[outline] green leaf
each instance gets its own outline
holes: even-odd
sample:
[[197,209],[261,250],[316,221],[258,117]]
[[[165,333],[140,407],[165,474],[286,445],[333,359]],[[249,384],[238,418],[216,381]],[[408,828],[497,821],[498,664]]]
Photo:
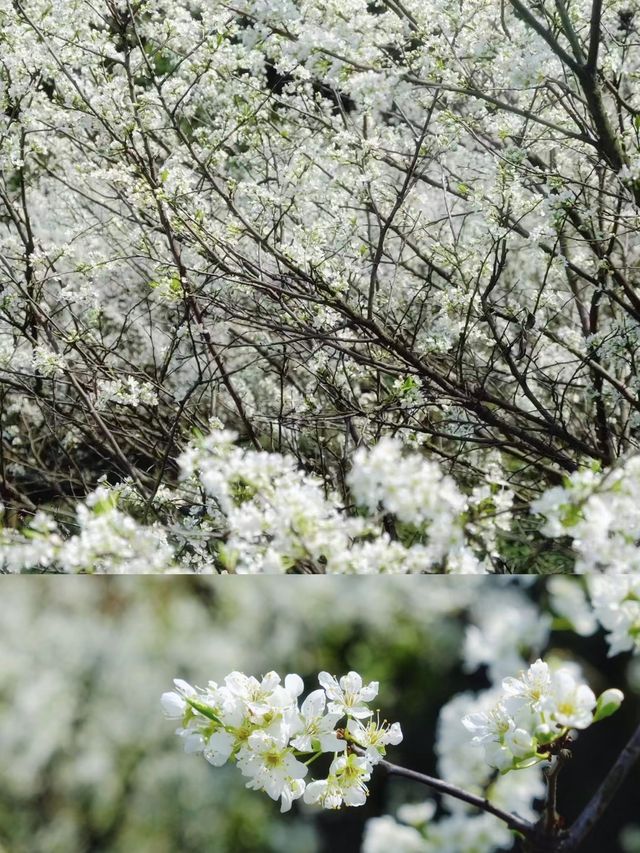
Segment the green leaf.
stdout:
[[563,513],[561,520],[561,524],[565,527],[574,527],[582,518],[582,509],[579,505],[573,504],[565,504],[561,506]]
[[185,696],[184,699],[192,708],[204,716],[222,726],[222,722],[212,710],[209,706],[195,699]]

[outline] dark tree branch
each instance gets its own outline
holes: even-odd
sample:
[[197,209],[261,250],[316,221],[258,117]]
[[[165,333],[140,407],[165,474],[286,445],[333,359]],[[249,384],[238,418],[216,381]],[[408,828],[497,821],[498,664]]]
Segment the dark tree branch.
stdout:
[[639,725],[619,756],[597,791],[573,825],[565,837],[560,846],[562,853],[578,850],[593,827],[600,819],[620,786],[640,757],[640,725]]
[[483,811],[492,814],[504,822],[511,829],[518,832],[527,837],[534,833],[532,824],[498,808],[486,799],[470,793],[440,779],[433,777],[381,760],[378,764],[385,768],[389,774],[413,780],[427,786],[440,793],[448,795],[467,803]]
[[592,73],[595,72],[597,65],[600,37],[600,29],[602,9],[602,0],[593,0],[592,7],[590,25],[590,30],[589,51],[587,61],[587,67]]
[[577,62],[583,65],[585,58],[580,41],[571,22],[567,8],[562,0],[556,0],[556,6],[560,15],[563,30],[570,44]]
[[536,32],[546,41],[558,58],[572,70],[577,73],[580,67],[578,63],[565,51],[557,41],[553,34],[545,27],[538,20],[526,7],[520,0],[510,0],[511,4],[522,19]]

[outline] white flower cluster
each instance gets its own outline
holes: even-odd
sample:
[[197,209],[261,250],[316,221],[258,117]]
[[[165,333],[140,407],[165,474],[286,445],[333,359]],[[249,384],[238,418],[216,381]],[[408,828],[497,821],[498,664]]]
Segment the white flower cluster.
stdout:
[[[148,529],[127,515],[122,504],[146,506],[145,496],[132,497],[130,488],[114,487],[114,494],[127,491],[128,499],[96,523],[97,491],[76,507],[79,528],[102,532],[98,550],[103,571],[137,571],[121,546],[122,535],[134,544],[131,560],[139,550],[135,540],[163,541],[161,552],[140,570],[225,571],[237,573],[280,573],[303,570],[333,574],[362,574],[434,572],[484,574],[492,570],[492,558],[500,556],[499,531],[510,527],[512,493],[497,483],[465,494],[440,466],[418,452],[405,451],[400,441],[384,437],[370,449],[357,449],[347,480],[354,507],[328,488],[326,481],[303,471],[292,457],[237,446],[234,433],[217,427],[209,435],[196,438],[178,459],[183,479],[177,488],[161,485],[156,491],[153,508],[159,520]],[[553,487],[532,503],[532,510],[546,517],[542,533],[550,537],[572,536],[578,573],[629,574],[640,567],[640,456],[600,474],[592,469],[574,474],[563,487]],[[64,535],[56,523],[43,523],[43,512],[23,530],[1,529],[0,544],[8,571],[53,566],[49,553],[58,551]],[[594,618],[572,593],[560,603],[561,578],[557,580],[557,602],[567,620],[581,618],[580,632],[594,631]],[[128,404],[152,403],[154,398],[133,384]],[[90,559],[81,555],[67,561],[70,571],[82,570]],[[74,548],[86,543],[87,535],[74,539]],[[510,633],[495,623],[496,636]],[[484,654],[496,646],[491,643],[477,653]],[[35,554],[32,567],[24,555]],[[112,552],[115,562],[111,569],[107,563]],[[629,614],[633,609],[628,603],[622,612]],[[496,656],[507,667],[507,659]]]
[[62,355],[41,344],[33,347],[18,346],[4,335],[0,340],[0,370],[10,373],[36,373],[46,377],[58,377],[63,374],[67,366],[66,358]]
[[[348,480],[356,503],[368,509],[368,517],[347,514],[339,497],[326,489],[323,481],[300,470],[294,459],[277,454],[244,449],[234,444],[235,433],[216,429],[208,436],[195,441],[179,459],[184,479],[193,475],[213,501],[207,509],[227,527],[227,536],[219,554],[225,568],[239,573],[282,572],[301,565],[331,573],[369,574],[387,572],[400,573],[429,571],[442,562],[454,572],[459,563],[465,572],[484,573],[483,565],[464,544],[461,515],[467,501],[450,478],[442,475],[439,466],[416,453],[403,456],[401,443],[387,438],[370,450],[357,450]],[[400,521],[416,525],[419,540],[409,545],[392,539],[383,528],[380,507]]]
[[344,519],[335,504],[325,499],[321,481],[298,470],[294,460],[277,454],[245,450],[234,445],[235,434],[224,430],[214,430],[209,436],[193,443],[179,460],[184,478],[197,472],[197,480],[213,501],[209,512],[220,519],[229,532],[219,556],[225,568],[240,573],[269,572],[283,572],[300,562],[329,563],[327,571],[335,571],[335,554],[347,551],[351,538],[364,529],[361,521]]
[[76,507],[77,532],[70,536],[64,536],[54,519],[40,510],[21,533],[0,525],[0,569],[13,573],[32,570],[43,571],[50,570],[74,573],[153,574],[166,572],[175,568],[173,549],[167,540],[167,533],[161,525],[143,526],[117,507],[115,497],[106,487],[101,486],[88,496],[85,502]]
[[[494,588],[492,609],[504,617],[506,631],[511,635],[513,648],[507,654],[506,645],[496,636],[492,620],[487,620],[482,599],[470,608],[475,614],[465,639],[464,662],[469,671],[485,664],[492,686],[478,694],[467,692],[456,695],[442,707],[439,715],[436,744],[439,776],[452,784],[483,797],[500,808],[534,822],[539,814],[534,803],[544,797],[545,786],[541,772],[542,763],[568,742],[570,731],[610,715],[618,708],[623,697],[617,689],[606,690],[597,700],[588,686],[583,683],[577,666],[551,660],[549,665],[539,660],[530,667],[521,662],[523,671],[518,678],[504,677],[505,664],[518,658],[514,649],[540,649],[548,639],[550,620],[546,619],[539,632],[533,632],[526,597],[517,594],[515,589],[498,590]],[[398,810],[398,822],[390,817],[368,823],[364,853],[376,853],[397,828],[400,850],[421,852],[471,850],[487,852],[512,848],[513,838],[506,826],[489,814],[476,815],[465,804],[451,798],[444,798],[445,813],[435,820],[415,822],[402,810]],[[496,654],[479,656],[474,649],[491,643],[496,641]],[[567,579],[578,597],[582,589],[579,579]],[[520,625],[516,617],[519,612],[526,614]],[[470,738],[473,744],[483,748],[469,749]],[[507,771],[518,768],[516,775]]]
[[[410,654],[433,661],[444,675],[456,668],[456,618],[471,598],[489,601],[496,578],[470,579],[461,585],[446,577],[431,577],[429,596],[419,595],[398,576],[363,585],[357,577],[318,579],[303,575],[291,583],[265,578],[263,582],[217,583],[206,578],[194,583],[158,583],[155,577],[135,579],[120,576],[91,582],[77,575],[62,579],[47,574],[34,583],[5,580],[0,623],[0,785],[4,800],[16,808],[0,812],[0,836],[6,852],[22,850],[27,837],[31,853],[52,853],[53,840],[56,850],[80,851],[89,835],[111,832],[110,848],[143,853],[183,850],[185,830],[205,850],[237,851],[237,823],[250,824],[253,839],[275,838],[274,847],[257,842],[250,849],[294,853],[316,850],[314,823],[301,814],[289,816],[285,827],[271,799],[244,788],[244,779],[233,765],[216,772],[204,761],[176,755],[175,724],[167,724],[148,695],[160,696],[171,675],[184,672],[185,661],[192,672],[299,672],[312,690],[315,670],[341,667],[334,638],[351,636],[379,653],[387,665]],[[37,808],[53,792],[52,811]],[[125,702],[118,687],[127,684]],[[54,710],[43,718],[43,706]],[[384,715],[395,720],[389,706]],[[341,812],[323,814],[339,818]]]
[[[452,784],[486,799],[497,807],[534,822],[538,815],[535,804],[544,794],[545,788],[540,765],[524,768],[516,774],[498,774],[486,761],[482,750],[469,748],[469,734],[462,721],[469,715],[490,711],[499,699],[503,677],[526,667],[526,660],[539,654],[548,642],[551,624],[550,616],[533,605],[525,591],[533,578],[518,575],[517,579],[491,578],[492,592],[491,607],[483,595],[476,595],[469,605],[470,621],[465,632],[462,654],[464,669],[469,672],[483,669],[492,686],[477,694],[467,691],[457,694],[444,704],[439,713],[435,745],[438,775]],[[419,850],[431,852],[473,850],[477,853],[492,853],[500,849],[510,849],[513,844],[512,834],[501,821],[489,814],[478,814],[463,802],[446,796],[442,801],[443,811],[436,819],[417,827],[400,809],[397,818],[404,823],[411,823],[411,832],[420,836]],[[368,837],[375,841],[376,828],[372,827]],[[574,577],[572,584],[578,589],[579,583]]]
[[157,406],[158,402],[157,394],[150,382],[140,382],[130,375],[124,379],[110,380],[99,380],[97,384],[96,406],[104,409],[110,402],[135,407],[142,405]]
[[580,681],[570,667],[562,667],[552,671],[547,663],[539,659],[517,678],[509,677],[502,680],[502,693],[496,703],[487,711],[469,714],[461,720],[469,733],[473,744],[483,748],[486,762],[503,773],[513,769],[528,767],[545,760],[564,744],[572,729],[582,730],[615,712],[623,701],[622,693],[616,689],[608,689],[597,698],[590,687]]
[[[213,766],[221,766],[231,759],[248,780],[247,787],[267,793],[274,800],[280,799],[282,812],[289,811],[294,800],[303,797],[305,802],[318,804],[329,809],[364,805],[368,794],[367,783],[374,767],[385,754],[386,746],[399,744],[403,736],[399,725],[376,722],[368,705],[378,694],[378,681],[364,684],[360,675],[352,671],[338,680],[325,671],[317,676],[321,687],[311,693],[298,705],[304,686],[299,674],[288,674],[283,682],[277,673],[269,672],[260,680],[239,672],[229,673],[221,685],[211,681],[205,689],[193,687],[179,678],[174,681],[175,691],[164,693],[160,700],[166,716],[182,721],[176,733],[185,740],[185,751],[202,754]],[[327,777],[307,782],[308,765],[325,753],[333,754]]]
[[459,520],[467,505],[467,500],[450,477],[444,476],[438,464],[415,453],[403,455],[401,442],[385,436],[370,450],[360,449],[354,454],[353,467],[348,477],[348,482],[357,503],[375,514],[381,507],[400,521],[418,526],[429,524],[430,559],[435,562],[443,558],[452,549],[463,545],[463,533]]
[[[234,443],[236,434],[219,428],[193,441],[179,459],[183,482],[174,489],[161,485],[154,494],[154,510],[160,520],[146,528],[125,512],[146,506],[145,495],[135,495],[129,482],[107,489],[102,485],[75,508],[79,534],[68,538],[51,518],[44,526],[42,513],[23,530],[0,529],[0,548],[9,572],[58,566],[70,571],[83,571],[97,560],[101,571],[153,572],[171,570],[207,572],[217,569],[235,573],[283,573],[293,569],[332,574],[400,574],[438,571],[479,574],[487,573],[486,558],[480,559],[464,539],[463,512],[468,502],[450,478],[442,474],[438,465],[417,453],[402,455],[402,444],[389,438],[368,451],[357,451],[349,477],[357,505],[365,504],[369,514],[350,512],[321,479],[306,473],[291,456],[242,448]],[[491,520],[494,505],[490,497],[488,514],[474,523],[474,545],[482,547],[482,533],[493,536]],[[393,538],[384,526],[390,515],[405,526],[404,535]],[[150,396],[117,398],[132,405],[152,401]],[[158,549],[152,560],[145,555],[155,542]],[[185,518],[184,507],[190,507],[191,513]]]
[[36,371],[47,377],[58,376],[63,373],[66,367],[66,359],[61,355],[44,346],[40,345],[34,348],[33,355],[33,366]]
[[609,644],[609,657],[628,651],[640,654],[640,577],[628,575],[589,576],[588,587],[594,616],[607,632],[607,640]]
[[541,532],[550,537],[571,536],[573,548],[577,556],[575,570],[579,573],[603,572],[627,573],[640,571],[640,456],[636,455],[603,472],[591,469],[581,470],[570,476],[563,486],[552,487],[531,505],[531,511],[546,518]]

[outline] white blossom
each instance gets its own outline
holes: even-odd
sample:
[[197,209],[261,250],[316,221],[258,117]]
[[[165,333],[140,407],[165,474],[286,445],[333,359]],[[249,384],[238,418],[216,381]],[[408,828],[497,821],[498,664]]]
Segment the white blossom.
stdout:
[[[398,723],[365,726],[356,718],[372,714],[362,703],[373,700],[378,693],[378,682],[371,682],[365,686],[360,675],[352,671],[338,680],[324,672],[318,676],[323,688],[313,691],[298,705],[304,686],[299,674],[289,673],[283,681],[275,671],[268,672],[260,679],[235,670],[226,676],[222,687],[213,681],[205,688],[195,688],[181,678],[174,681],[176,690],[162,694],[161,705],[167,717],[182,720],[176,734],[183,739],[186,753],[200,753],[216,768],[232,760],[248,780],[247,787],[264,792],[273,799],[281,801],[281,811],[289,811],[294,800],[304,796],[306,803],[317,803],[327,808],[363,805],[368,795],[367,786],[373,767],[386,751],[386,746],[401,743],[402,734]],[[307,781],[308,763],[323,752],[333,752],[328,778]],[[349,750],[350,741],[363,751],[362,756]],[[307,763],[299,759],[305,755],[311,756]],[[338,725],[347,716],[346,728]]]

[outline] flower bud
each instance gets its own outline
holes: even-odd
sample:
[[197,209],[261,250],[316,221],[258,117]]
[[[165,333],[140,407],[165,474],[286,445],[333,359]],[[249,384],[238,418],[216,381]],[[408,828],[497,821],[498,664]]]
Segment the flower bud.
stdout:
[[601,720],[611,715],[617,711],[621,704],[624,698],[623,693],[618,689],[612,688],[605,691],[598,697],[594,717],[594,722]]

